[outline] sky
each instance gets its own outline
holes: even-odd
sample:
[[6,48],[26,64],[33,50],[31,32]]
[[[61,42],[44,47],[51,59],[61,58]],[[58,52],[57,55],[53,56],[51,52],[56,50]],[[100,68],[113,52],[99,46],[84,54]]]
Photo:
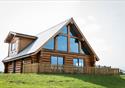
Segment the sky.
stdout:
[[62,1],[53,0],[45,1],[38,0],[36,1],[29,1],[31,0],[23,1],[16,0],[11,1],[7,0],[4,1],[0,0],[0,71],[4,71],[4,67],[1,61],[7,56],[8,50],[8,44],[4,43],[4,40],[9,32],[10,31],[12,31],[26,34],[35,35],[63,21],[72,17],[73,17],[79,27],[98,56],[100,60],[95,64],[105,66],[111,66],[117,68],[119,68],[125,70],[125,57],[124,53],[125,47],[125,38],[124,40],[125,34],[125,24],[124,26],[125,20],[125,1],[121,0],[120,1],[114,0],[100,0],[102,1],[97,0],[91,1],[93,0],[74,1],[76,0]]

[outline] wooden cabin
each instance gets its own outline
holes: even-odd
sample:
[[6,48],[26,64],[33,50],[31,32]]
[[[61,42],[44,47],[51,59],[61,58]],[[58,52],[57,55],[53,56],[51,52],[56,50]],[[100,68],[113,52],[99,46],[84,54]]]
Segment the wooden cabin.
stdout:
[[42,32],[35,36],[23,34],[22,33],[10,32],[9,33],[4,42],[9,44],[8,51],[8,55],[7,57],[3,59],[3,61],[5,68],[4,72],[7,73],[16,73],[37,72],[35,73],[50,72],[48,73],[55,72],[74,73],[83,72],[84,69],[82,68],[89,67],[94,67],[97,60],[98,62],[99,58],[98,57],[88,42],[85,37],[82,33],[73,19],[74,18],[71,18],[56,25],[52,27],[47,30]]

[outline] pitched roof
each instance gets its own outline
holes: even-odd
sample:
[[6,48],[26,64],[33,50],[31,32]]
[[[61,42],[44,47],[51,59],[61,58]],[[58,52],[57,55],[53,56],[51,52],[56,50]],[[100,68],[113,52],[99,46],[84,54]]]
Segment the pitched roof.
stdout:
[[11,57],[7,57],[2,61],[5,62],[10,61],[14,59],[14,60],[17,59],[18,59],[30,56],[32,54],[36,53],[36,51],[40,51],[39,50],[49,39],[53,37],[57,34],[59,33],[60,29],[71,22],[73,22],[78,29],[82,35],[86,42],[89,46],[96,57],[98,61],[100,59],[98,57],[92,48],[89,44],[88,42],[82,33],[79,29],[74,20],[73,19],[73,18],[70,19],[66,20],[58,24],[53,27],[52,27],[47,30],[40,33],[36,35],[37,39],[33,41],[35,42],[33,42],[27,47],[22,51],[17,54],[17,55]]
[[32,39],[36,39],[37,37],[36,36],[24,34],[15,32],[10,31],[8,35],[7,36],[4,41],[5,43],[9,43],[14,36],[23,37]]

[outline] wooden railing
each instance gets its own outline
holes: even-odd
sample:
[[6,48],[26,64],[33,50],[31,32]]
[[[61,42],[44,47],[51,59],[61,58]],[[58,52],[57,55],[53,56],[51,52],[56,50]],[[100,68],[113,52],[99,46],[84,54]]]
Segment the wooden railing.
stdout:
[[67,66],[63,65],[65,66],[61,65],[57,65],[59,66],[47,64],[40,64],[36,63],[34,64],[28,64],[23,66],[23,72],[26,73],[40,73],[44,72],[51,73],[75,73],[88,74],[92,74],[97,75],[95,74],[104,75],[118,75],[119,73],[119,69],[115,68],[107,67],[99,67],[101,68],[97,67],[77,67],[69,65],[70,66],[65,65]]

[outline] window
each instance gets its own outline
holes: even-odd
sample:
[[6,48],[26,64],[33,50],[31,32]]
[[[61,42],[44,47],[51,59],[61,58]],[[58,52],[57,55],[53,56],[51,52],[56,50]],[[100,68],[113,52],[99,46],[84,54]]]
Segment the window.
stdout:
[[53,56],[51,56],[51,64],[53,65],[57,65],[57,57]]
[[73,60],[73,65],[77,67],[83,67],[84,66],[83,59],[75,58]]
[[78,29],[74,26],[76,25],[71,25],[70,28],[70,36],[80,37],[78,36],[79,32],[76,30]]
[[54,65],[63,65],[64,64],[64,60],[63,57],[53,56],[51,56],[51,64]]
[[82,46],[82,50],[86,55],[90,55],[90,54],[87,48],[83,47]]
[[66,34],[68,34],[67,30],[67,26],[64,26],[61,31],[61,33]]
[[76,32],[72,29],[70,29],[70,36],[76,36]]
[[67,37],[63,36],[60,36],[60,34],[57,38],[57,43],[58,45],[57,50],[62,51],[67,51]]
[[70,38],[70,52],[71,52],[79,53],[78,44],[79,46],[78,42],[78,39],[72,38]]
[[12,43],[11,46],[11,51],[17,50],[16,49],[16,43]]
[[[65,26],[61,29],[59,34],[54,37],[56,38],[52,38],[42,47],[44,48],[54,50],[67,52],[69,49],[70,52],[73,53],[80,53],[88,55],[90,55],[91,52],[87,49],[89,48],[85,46],[81,43],[83,43],[85,42],[80,40],[81,36],[79,32],[75,26],[76,25],[70,25],[70,34],[69,32],[70,36],[71,37],[68,37],[68,30],[67,26]],[[70,46],[70,48],[68,49],[68,38],[70,38],[69,40]]]
[[43,47],[43,48],[50,49],[54,49],[54,39],[53,38],[49,40]]

